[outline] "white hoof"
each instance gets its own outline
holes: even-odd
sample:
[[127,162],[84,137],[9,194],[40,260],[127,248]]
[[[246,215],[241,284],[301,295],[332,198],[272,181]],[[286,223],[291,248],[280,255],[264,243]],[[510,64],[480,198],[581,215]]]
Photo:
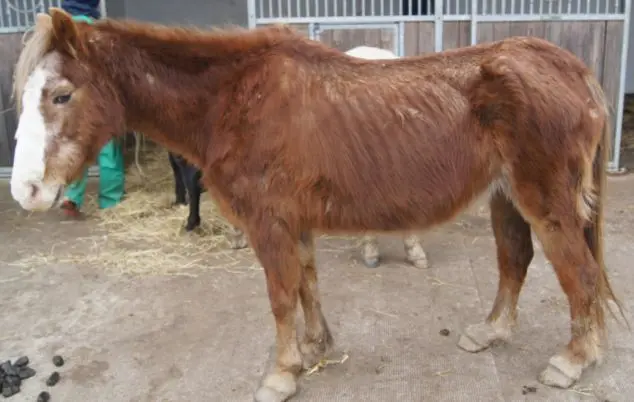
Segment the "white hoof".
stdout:
[[262,384],[255,394],[254,399],[255,402],[283,402],[287,400],[297,392],[297,388],[295,376],[293,374],[286,372],[274,373],[269,375],[263,380]]
[[573,385],[580,378],[584,368],[582,364],[576,364],[571,362],[563,355],[559,354],[550,358],[547,368],[541,372],[538,378],[539,382],[548,386],[566,389]]

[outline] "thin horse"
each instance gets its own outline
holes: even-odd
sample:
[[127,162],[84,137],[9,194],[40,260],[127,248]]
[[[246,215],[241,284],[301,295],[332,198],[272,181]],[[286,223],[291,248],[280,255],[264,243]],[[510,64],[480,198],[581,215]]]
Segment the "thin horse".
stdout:
[[[584,369],[600,359],[605,333],[605,314],[612,300],[621,309],[609,283],[602,250],[602,234],[606,153],[609,146],[609,111],[602,89],[590,70],[573,54],[539,38],[515,38],[422,56],[390,60],[363,60],[305,38],[286,26],[206,32],[130,22],[104,20],[92,25],[73,22],[68,14],[53,8],[48,15],[38,15],[34,31],[21,53],[15,70],[14,93],[20,115],[11,185],[12,195],[25,210],[46,210],[58,204],[64,189],[95,157],[103,144],[130,126],[200,167],[205,185],[228,219],[245,232],[264,270],[271,307],[276,326],[276,364],[254,394],[257,401],[284,401],[296,393],[299,372],[324,358],[334,341],[321,308],[314,257],[313,233],[405,232],[433,227],[451,219],[487,189],[491,194],[491,215],[500,277],[497,296],[486,322],[467,327],[458,344],[472,353],[486,348],[496,339],[508,339],[516,321],[518,297],[533,253],[531,230],[537,235],[570,303],[571,342],[551,358],[539,377],[544,384],[567,388],[580,378]],[[295,315],[299,304],[303,309],[305,325],[302,339],[297,339]]]
[[[425,252],[417,235],[413,233],[409,233],[403,240],[403,244],[407,260],[413,265],[418,268],[428,268],[428,260]],[[380,254],[378,246],[378,240],[376,236],[369,234],[364,236],[363,235],[361,249],[362,259],[365,265],[370,268],[376,268],[379,264]],[[394,59],[399,58],[395,54],[388,50],[374,47],[364,46],[359,46],[348,50],[346,54],[355,57],[372,60],[387,59]]]

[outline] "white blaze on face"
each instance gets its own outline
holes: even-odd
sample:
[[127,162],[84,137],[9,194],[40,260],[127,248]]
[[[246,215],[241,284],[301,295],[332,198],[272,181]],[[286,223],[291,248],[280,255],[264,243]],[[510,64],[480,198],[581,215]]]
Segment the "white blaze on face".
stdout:
[[46,210],[54,206],[62,190],[62,186],[58,183],[44,183],[45,163],[45,150],[51,139],[55,134],[48,131],[40,107],[44,87],[51,73],[41,66],[34,70],[26,83],[22,98],[22,110],[15,136],[16,144],[11,180],[11,195],[25,210]]
[[386,59],[397,59],[398,57],[392,52],[388,50],[374,47],[364,46],[360,46],[351,49],[346,52],[349,56],[365,59],[375,60]]

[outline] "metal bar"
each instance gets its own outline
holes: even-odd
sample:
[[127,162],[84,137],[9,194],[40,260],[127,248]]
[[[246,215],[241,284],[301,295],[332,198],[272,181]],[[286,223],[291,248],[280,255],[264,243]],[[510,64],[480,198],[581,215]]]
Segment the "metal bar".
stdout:
[[360,29],[389,29],[393,30],[395,25],[392,23],[387,23],[365,24],[348,24],[328,23],[324,23],[319,25],[320,31],[332,30],[341,29],[349,30]]
[[273,0],[267,0],[268,2],[269,19],[270,18],[274,18],[273,15],[273,5],[272,7]]
[[405,55],[405,35],[404,22],[400,21],[398,24],[398,42],[399,46],[397,55],[400,57],[404,57]]
[[255,28],[257,23],[256,12],[256,5],[255,0],[248,0],[247,4],[248,22],[248,28],[251,29]]
[[[290,19],[284,18],[262,18],[257,20],[257,24],[276,24],[283,23],[302,24],[312,23],[353,24],[379,23],[410,22],[431,22],[436,20],[436,15],[430,16],[401,16],[347,17],[328,18],[320,17],[299,17]],[[622,21],[626,19],[625,14],[566,14],[560,15],[518,14],[516,15],[482,15],[478,16],[478,22],[532,22],[565,21],[569,22],[584,21]],[[467,21],[471,20],[471,14],[465,15],[446,15],[441,19],[448,22]],[[0,32],[20,32],[19,28],[17,29],[0,31]]]
[[622,125],[624,102],[624,97],[626,73],[628,49],[631,6],[631,0],[625,0],[625,8],[624,12],[625,18],[623,26],[623,37],[621,50],[620,71],[617,112],[616,121],[616,130],[613,144],[614,150],[612,160],[608,169],[609,172],[616,173],[625,170],[620,167],[620,148],[622,136]]
[[[14,16],[15,14],[15,10],[10,9],[12,8],[7,8],[8,12],[9,22],[9,26],[13,27],[17,27]],[[22,27],[21,27],[22,29],[24,28]]]
[[375,16],[375,0],[371,0],[371,16]]
[[100,0],[99,5],[100,10],[101,18],[107,18],[107,9],[106,0]]
[[0,9],[0,30],[4,28],[6,25],[5,19],[6,17],[5,15],[8,10],[6,7],[4,7]]
[[437,53],[443,50],[443,28],[444,0],[439,0],[441,1],[437,2],[441,4],[435,4],[434,26],[435,38],[435,43],[434,48]]
[[356,9],[357,0],[353,0],[352,3],[352,15],[355,16],[357,15],[357,7]]
[[282,0],[278,0],[277,3],[277,15],[282,18],[287,18],[289,17],[284,17],[282,10]]
[[287,9],[288,17],[291,17],[292,19],[292,7],[291,0],[287,0]]
[[471,10],[470,33],[470,41],[471,45],[477,44],[477,25],[479,17],[478,14],[478,0],[471,0]]

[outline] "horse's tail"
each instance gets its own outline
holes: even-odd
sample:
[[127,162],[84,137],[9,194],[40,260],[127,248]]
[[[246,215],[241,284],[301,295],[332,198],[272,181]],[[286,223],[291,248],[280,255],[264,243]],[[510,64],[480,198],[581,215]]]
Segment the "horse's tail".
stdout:
[[606,171],[611,145],[612,129],[610,107],[600,84],[592,73],[588,71],[584,78],[586,85],[594,103],[601,109],[601,113],[604,117],[601,138],[595,151],[592,170],[592,187],[594,187],[594,195],[592,205],[594,219],[590,219],[584,230],[584,237],[589,248],[600,269],[600,276],[598,280],[598,301],[602,306],[596,310],[601,315],[596,318],[603,319],[602,312],[605,307],[614,315],[615,315],[608,302],[613,301],[625,323],[630,327],[629,323],[623,312],[622,305],[616,296],[609,282],[604,257],[604,210],[607,176]]

